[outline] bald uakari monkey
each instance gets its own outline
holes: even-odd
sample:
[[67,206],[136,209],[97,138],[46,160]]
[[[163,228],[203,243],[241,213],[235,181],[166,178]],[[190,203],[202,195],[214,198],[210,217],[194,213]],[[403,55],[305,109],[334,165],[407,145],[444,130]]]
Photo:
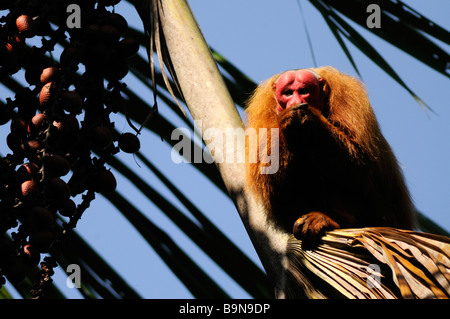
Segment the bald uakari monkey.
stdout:
[[[246,181],[249,188],[258,196],[268,213],[268,220],[285,231],[291,232],[305,243],[317,243],[325,231],[337,228],[351,228],[384,226],[407,229],[414,228],[414,210],[403,176],[392,150],[381,132],[363,84],[355,78],[342,73],[331,67],[293,70],[276,75],[259,85],[249,100],[247,108],[248,118],[247,129],[279,129],[279,136],[275,140],[269,133],[258,139],[258,156],[256,161],[247,161]],[[275,146],[279,153],[279,168],[274,174],[264,174],[262,169],[269,164],[268,159]],[[247,139],[247,152],[253,146]]]

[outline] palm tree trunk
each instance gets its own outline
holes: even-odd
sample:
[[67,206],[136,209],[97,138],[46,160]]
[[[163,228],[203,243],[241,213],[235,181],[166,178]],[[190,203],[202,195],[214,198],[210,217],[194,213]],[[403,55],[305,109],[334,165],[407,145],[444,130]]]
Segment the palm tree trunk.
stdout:
[[[223,150],[214,143],[209,144],[205,137],[205,142],[215,160],[226,187],[236,207],[262,263],[275,288],[275,297],[284,297],[284,287],[286,263],[285,253],[288,236],[266,225],[266,213],[245,188],[245,163],[236,159],[233,154],[244,154],[244,131],[245,127],[224,82],[207,44],[189,7],[185,0],[161,0],[161,5],[159,9],[160,20],[165,40],[176,76],[188,108],[202,136],[214,134],[214,138],[221,138],[216,134],[220,132],[223,142]],[[226,143],[226,131],[236,133],[237,143]],[[233,161],[226,156],[233,155]]]

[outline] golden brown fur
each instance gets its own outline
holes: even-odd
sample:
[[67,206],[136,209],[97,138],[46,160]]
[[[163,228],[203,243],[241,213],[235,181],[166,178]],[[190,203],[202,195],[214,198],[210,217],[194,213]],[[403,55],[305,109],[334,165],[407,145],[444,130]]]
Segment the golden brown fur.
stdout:
[[[274,84],[280,75],[279,73],[261,84],[255,91],[248,103],[248,128],[269,128],[268,138],[259,143],[260,153],[257,163],[247,163],[246,179],[248,187],[257,194],[269,212],[269,219],[289,233],[295,221],[302,215],[316,211],[322,212],[338,223],[343,228],[373,226],[390,226],[400,228],[412,228],[414,224],[412,204],[399,167],[393,152],[381,133],[363,84],[355,78],[342,73],[331,67],[321,67],[311,70],[325,80],[321,94],[325,106],[321,113],[317,108],[302,109],[297,107],[289,109],[278,115],[276,108],[278,103],[274,94]],[[261,168],[269,164],[263,164],[271,145],[270,128],[279,128],[279,151],[279,170],[274,174],[261,174]],[[252,147],[247,139],[247,151]]]

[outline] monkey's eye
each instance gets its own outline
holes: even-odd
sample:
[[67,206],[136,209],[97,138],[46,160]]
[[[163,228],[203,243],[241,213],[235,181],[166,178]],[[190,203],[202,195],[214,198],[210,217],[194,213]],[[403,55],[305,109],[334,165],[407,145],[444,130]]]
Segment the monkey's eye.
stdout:
[[285,90],[283,93],[283,95],[287,96],[291,96],[293,94],[293,90],[287,89],[289,90]]
[[299,94],[302,95],[307,94],[309,93],[309,89],[305,87],[306,88],[303,88],[299,89]]

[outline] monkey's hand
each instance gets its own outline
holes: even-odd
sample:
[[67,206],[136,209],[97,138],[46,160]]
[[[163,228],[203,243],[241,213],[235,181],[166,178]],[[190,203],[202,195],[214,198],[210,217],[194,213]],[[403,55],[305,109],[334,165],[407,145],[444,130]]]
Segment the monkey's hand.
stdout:
[[302,240],[302,248],[312,248],[316,246],[319,242],[325,231],[332,230],[341,227],[335,221],[323,213],[319,212],[311,212],[300,217],[294,224],[293,229],[293,233],[296,238]]

